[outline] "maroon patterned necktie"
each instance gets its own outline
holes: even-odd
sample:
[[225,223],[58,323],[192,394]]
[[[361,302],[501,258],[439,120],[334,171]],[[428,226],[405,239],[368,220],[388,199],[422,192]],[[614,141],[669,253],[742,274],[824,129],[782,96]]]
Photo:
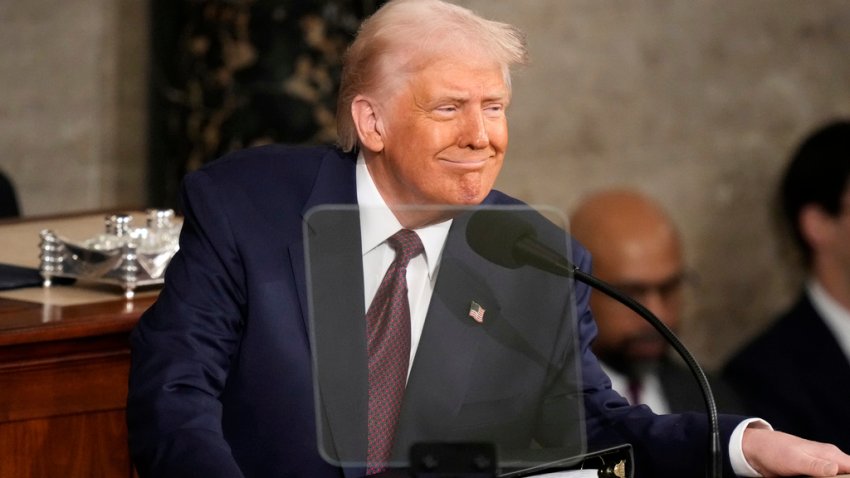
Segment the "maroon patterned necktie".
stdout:
[[410,350],[410,310],[407,295],[406,268],[410,260],[423,251],[423,245],[415,232],[403,229],[386,240],[396,252],[396,256],[386,273],[366,314],[369,364],[367,476],[384,471],[391,452],[406,382]]
[[636,405],[641,404],[641,396],[643,387],[642,380],[633,378],[629,380],[628,386],[629,398],[631,405]]

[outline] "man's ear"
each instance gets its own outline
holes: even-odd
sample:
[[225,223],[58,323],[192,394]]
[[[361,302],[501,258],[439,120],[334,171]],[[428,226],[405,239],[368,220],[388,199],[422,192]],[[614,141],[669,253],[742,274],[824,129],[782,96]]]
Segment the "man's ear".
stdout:
[[352,102],[351,109],[352,115],[358,136],[362,146],[366,149],[372,152],[381,152],[384,148],[384,130],[379,109],[376,103],[371,99],[362,95],[357,95]]
[[800,229],[803,236],[812,249],[819,250],[833,238],[835,227],[835,219],[818,205],[814,204],[808,204],[801,209],[799,215]]

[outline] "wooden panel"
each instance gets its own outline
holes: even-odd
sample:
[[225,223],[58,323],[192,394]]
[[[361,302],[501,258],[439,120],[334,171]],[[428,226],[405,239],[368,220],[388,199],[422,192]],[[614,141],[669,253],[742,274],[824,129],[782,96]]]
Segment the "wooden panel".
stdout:
[[70,306],[55,306],[0,299],[0,478],[36,477],[125,478],[134,476],[128,452],[125,413],[130,356],[128,336],[140,315],[153,302],[154,296],[129,302],[119,299],[112,301]]
[[126,445],[126,425],[123,411],[115,411],[72,415],[52,418],[0,423],[0,478],[57,478],[126,478],[132,476],[128,451]]
[[0,365],[0,418],[0,422],[64,415],[76,413],[123,409],[126,403],[129,366],[129,349],[109,352],[79,353],[70,356],[48,358]]
[[[125,413],[130,357],[128,337],[140,316],[155,300],[155,291],[127,302],[118,292],[98,293],[79,283],[75,286],[47,289],[35,288],[10,291],[21,295],[0,297],[0,478],[127,478],[135,476],[129,459]],[[0,262],[35,267],[37,263],[38,230],[44,227],[54,227],[65,235],[71,234],[73,227],[79,227],[80,234],[91,236],[102,229],[103,213],[72,217],[44,218],[40,220],[0,223]],[[25,259],[31,263],[16,262]]]

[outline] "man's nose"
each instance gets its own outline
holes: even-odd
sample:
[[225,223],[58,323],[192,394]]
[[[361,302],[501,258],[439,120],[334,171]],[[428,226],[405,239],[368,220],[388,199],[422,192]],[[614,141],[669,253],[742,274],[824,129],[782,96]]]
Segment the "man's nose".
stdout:
[[677,307],[678,307],[676,298],[665,295],[656,289],[652,289],[641,295],[638,301],[660,320],[669,326],[678,313]]
[[459,146],[463,148],[469,147],[475,149],[481,149],[489,146],[489,138],[486,127],[484,116],[482,112],[473,110],[464,115],[462,130],[459,139]]

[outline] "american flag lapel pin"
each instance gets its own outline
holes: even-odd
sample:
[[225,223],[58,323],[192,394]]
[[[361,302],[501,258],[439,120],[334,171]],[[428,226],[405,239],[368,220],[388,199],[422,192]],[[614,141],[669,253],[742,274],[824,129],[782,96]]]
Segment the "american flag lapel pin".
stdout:
[[469,310],[468,315],[478,323],[483,323],[484,318],[485,310],[481,305],[474,301],[472,301],[470,305],[470,309]]

